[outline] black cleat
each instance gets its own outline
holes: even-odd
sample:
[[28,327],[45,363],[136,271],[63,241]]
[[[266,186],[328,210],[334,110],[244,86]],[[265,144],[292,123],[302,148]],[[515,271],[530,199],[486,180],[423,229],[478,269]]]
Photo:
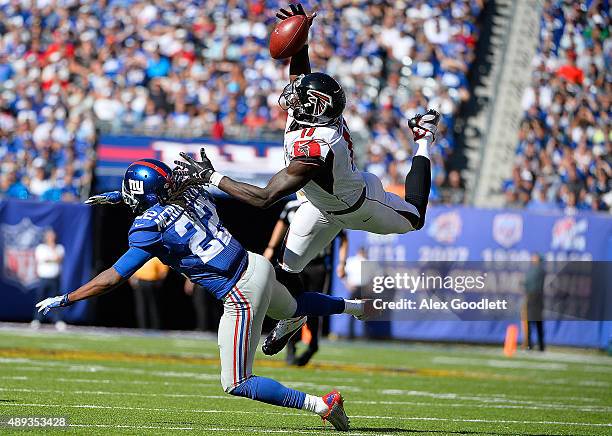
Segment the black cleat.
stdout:
[[286,346],[289,341],[301,328],[307,322],[307,316],[302,316],[304,317],[291,318],[279,321],[273,330],[267,336],[262,347],[262,351],[267,355],[274,355],[281,351]]

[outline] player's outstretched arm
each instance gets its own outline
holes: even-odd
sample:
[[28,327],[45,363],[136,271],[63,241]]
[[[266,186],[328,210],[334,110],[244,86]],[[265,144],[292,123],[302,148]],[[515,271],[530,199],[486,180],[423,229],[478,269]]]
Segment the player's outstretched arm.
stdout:
[[215,171],[211,162],[207,157],[203,147],[200,151],[202,161],[198,162],[184,153],[179,153],[185,161],[175,161],[176,167],[173,171],[181,174],[192,179],[200,180],[202,184],[211,184],[235,198],[258,208],[267,208],[286,196],[296,192],[303,187],[314,177],[320,169],[319,165],[297,160],[290,162],[289,166],[275,174],[264,188],[259,187],[246,183],[236,181]]
[[58,296],[46,299],[36,304],[39,312],[43,310],[43,314],[47,314],[50,309],[60,307],[68,306],[75,302],[100,295],[111,290],[126,280],[139,268],[153,256],[145,250],[135,247],[130,247],[128,250],[112,267],[105,270],[99,274],[93,279],[73,292]]
[[43,311],[43,314],[47,314],[50,309],[55,308],[68,306],[78,301],[100,295],[109,291],[120,284],[124,280],[118,272],[113,268],[109,268],[101,273],[93,279],[73,292],[58,296],[46,299],[36,304],[39,312]]
[[[308,52],[308,44],[305,44],[300,51],[291,57],[290,64],[290,81],[295,81],[296,77],[302,74],[310,74],[311,70]],[[280,8],[278,13],[276,15],[279,19],[284,20],[296,15],[305,15],[308,19],[309,26],[311,26],[313,21],[316,16],[316,12],[308,15],[301,4],[289,4],[290,11]]]
[[235,198],[253,206],[261,208],[267,208],[288,195],[293,194],[306,185],[316,174],[319,170],[319,166],[303,162],[296,161],[292,161],[287,168],[280,171],[271,178],[266,187],[262,188],[245,183],[236,181],[228,177],[224,176],[219,180],[218,188]]

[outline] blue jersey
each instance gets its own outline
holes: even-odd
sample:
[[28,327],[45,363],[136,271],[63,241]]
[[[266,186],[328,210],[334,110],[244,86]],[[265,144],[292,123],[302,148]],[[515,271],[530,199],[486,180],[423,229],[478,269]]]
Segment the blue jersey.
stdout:
[[202,286],[220,300],[229,292],[239,279],[246,267],[248,256],[246,251],[241,245],[226,229],[221,222],[211,197],[205,190],[192,189],[186,195],[187,209],[174,205],[155,205],[136,218],[129,231],[129,250],[113,267],[124,277],[128,277],[150,258],[157,257],[165,264],[186,276],[193,282]]

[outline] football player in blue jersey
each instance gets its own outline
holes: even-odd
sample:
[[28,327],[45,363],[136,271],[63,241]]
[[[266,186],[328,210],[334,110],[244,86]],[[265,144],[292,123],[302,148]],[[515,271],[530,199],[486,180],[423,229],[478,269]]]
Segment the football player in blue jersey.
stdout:
[[227,393],[281,406],[307,410],[318,414],[339,430],[349,430],[349,421],[344,410],[342,396],[335,390],[321,397],[288,388],[272,379],[253,375],[252,368],[265,314],[277,320],[301,316],[316,316],[346,313],[362,319],[366,316],[366,306],[363,300],[348,300],[318,293],[306,292],[294,298],[283,284],[277,281],[273,267],[263,256],[249,252],[231,235],[220,220],[213,199],[202,186],[202,179],[176,169],[172,171],[165,163],[152,159],[142,159],[131,164],[125,174],[121,190],[94,196],[87,200],[86,204],[117,204],[124,201],[137,215],[128,233],[129,249],[115,264],[75,291],[41,301],[36,306],[46,314],[50,309],[68,306],[78,301],[100,295],[114,288],[126,280],[149,259],[156,256],[164,263],[203,287],[224,303],[224,312],[220,322],[218,336],[221,365],[221,384]]

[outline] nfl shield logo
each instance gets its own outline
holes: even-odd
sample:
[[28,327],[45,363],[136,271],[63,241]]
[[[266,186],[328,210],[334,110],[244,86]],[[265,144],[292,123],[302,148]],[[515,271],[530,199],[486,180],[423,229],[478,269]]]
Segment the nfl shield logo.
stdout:
[[427,230],[428,235],[437,241],[437,242],[449,244],[454,243],[460,235],[462,230],[462,218],[458,212],[454,211],[443,213],[438,216],[432,221]]
[[511,247],[522,239],[523,229],[523,219],[521,215],[515,214],[499,214],[495,216],[493,223],[493,238],[500,246],[507,248]]
[[37,245],[42,241],[43,237],[44,229],[33,224],[29,218],[24,218],[22,221],[15,225],[4,224],[0,226],[0,231],[2,239],[3,267],[3,276],[21,286],[24,290],[33,286],[38,280],[36,272],[35,250]]

